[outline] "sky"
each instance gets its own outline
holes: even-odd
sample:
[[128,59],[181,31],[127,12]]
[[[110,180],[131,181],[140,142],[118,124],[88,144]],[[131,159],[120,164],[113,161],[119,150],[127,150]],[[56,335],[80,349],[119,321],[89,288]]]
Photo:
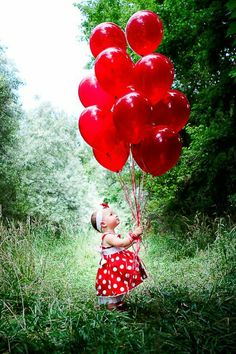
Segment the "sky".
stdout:
[[72,5],[77,0],[0,0],[0,43],[6,47],[6,55],[12,61],[19,72],[20,79],[24,82],[24,86],[19,90],[21,102],[26,110],[35,107],[41,101],[49,101],[56,107],[63,110],[69,114],[79,115],[83,108],[79,100],[77,92],[79,83],[83,77],[90,73],[85,68],[86,64],[89,60],[90,51],[88,43],[79,40],[81,17],[79,10]]

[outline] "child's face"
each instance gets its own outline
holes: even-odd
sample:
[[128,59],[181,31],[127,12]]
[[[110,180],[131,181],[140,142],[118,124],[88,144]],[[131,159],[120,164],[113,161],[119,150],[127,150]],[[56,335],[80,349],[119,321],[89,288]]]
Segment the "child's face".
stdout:
[[120,222],[119,218],[115,212],[110,208],[106,208],[103,212],[103,218],[102,220],[104,224],[104,226],[106,226],[113,229],[117,226],[118,226]]

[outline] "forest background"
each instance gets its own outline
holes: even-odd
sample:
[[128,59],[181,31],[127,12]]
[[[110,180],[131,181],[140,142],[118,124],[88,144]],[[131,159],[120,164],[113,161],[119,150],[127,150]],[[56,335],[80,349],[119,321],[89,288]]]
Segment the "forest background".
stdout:
[[[95,239],[89,224],[89,215],[98,201],[105,198],[119,210],[126,222],[124,230],[130,226],[129,212],[115,174],[105,170],[95,162],[89,147],[82,142],[77,129],[77,117],[69,116],[46,102],[31,111],[24,112],[17,93],[21,83],[16,70],[9,61],[4,46],[0,46],[0,181],[1,229],[1,295],[0,348],[2,352],[78,352],[78,348],[83,348],[83,352],[118,353],[135,351],[141,353],[158,352],[169,353],[174,349],[175,353],[229,352],[235,351],[235,249],[236,164],[235,97],[235,32],[236,7],[232,0],[147,1],[103,0],[85,0],[74,4],[83,15],[83,38],[88,41],[91,31],[97,24],[107,21],[114,22],[124,28],[130,16],[141,8],[159,13],[164,25],[164,39],[158,50],[173,61],[175,69],[174,87],[185,93],[191,104],[190,122],[181,132],[183,151],[179,162],[172,170],[159,177],[146,176],[144,187],[146,202],[143,224],[147,227],[144,242],[148,267],[152,275],[148,285],[130,298],[130,316],[94,310],[93,281],[97,263],[91,249]],[[128,180],[128,173],[125,168],[122,175]],[[132,328],[132,333],[126,334],[127,326]],[[88,67],[93,64],[92,57]]]

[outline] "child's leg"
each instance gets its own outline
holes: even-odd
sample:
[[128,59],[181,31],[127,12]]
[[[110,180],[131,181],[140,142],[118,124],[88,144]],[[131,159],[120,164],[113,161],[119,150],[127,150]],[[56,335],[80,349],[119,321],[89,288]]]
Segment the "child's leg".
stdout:
[[116,309],[117,307],[117,303],[108,303],[107,305],[107,309],[110,310]]
[[128,309],[128,308],[125,302],[122,301],[121,303],[120,301],[119,305],[118,303],[116,309],[120,311],[127,311]]
[[115,302],[108,303],[107,305],[107,309],[110,310],[117,309],[121,309],[122,307],[123,305],[124,307],[124,301],[126,296],[124,295],[120,295],[119,297],[118,295]]

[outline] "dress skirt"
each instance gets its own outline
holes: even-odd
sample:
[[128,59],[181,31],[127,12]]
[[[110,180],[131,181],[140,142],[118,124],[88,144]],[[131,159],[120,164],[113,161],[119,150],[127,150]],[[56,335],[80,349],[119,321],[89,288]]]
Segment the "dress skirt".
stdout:
[[116,247],[110,247],[108,248],[102,248],[102,258],[101,258],[96,278],[96,293],[98,297],[98,301],[100,304],[113,303],[117,303],[123,300],[125,295],[142,283],[147,276],[146,272],[140,261],[139,257],[133,252],[122,248]]

